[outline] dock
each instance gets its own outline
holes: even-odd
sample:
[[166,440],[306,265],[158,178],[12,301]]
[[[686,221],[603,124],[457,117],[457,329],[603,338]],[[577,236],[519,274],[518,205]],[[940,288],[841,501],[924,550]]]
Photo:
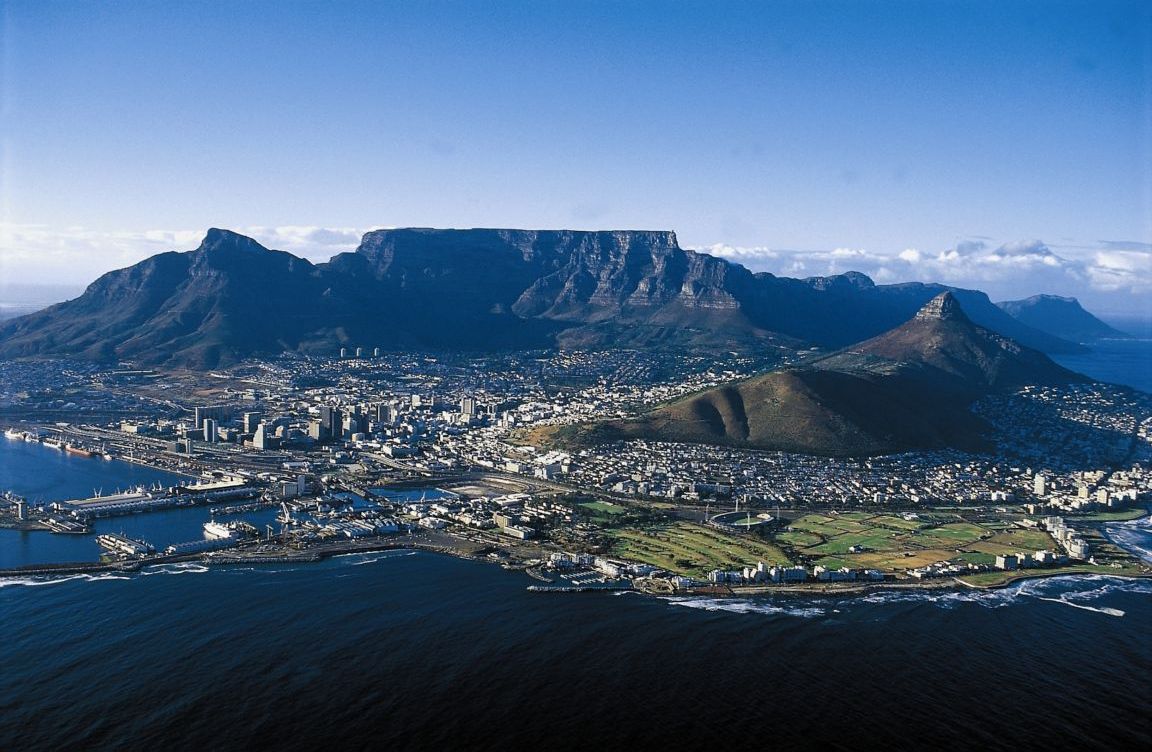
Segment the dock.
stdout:
[[112,553],[137,557],[145,556],[154,552],[154,547],[146,542],[118,534],[110,533],[97,536],[97,541],[101,547]]
[[51,532],[59,534],[65,534],[82,535],[90,532],[90,528],[85,524],[79,521],[60,517],[48,517],[42,520],[42,524],[49,528]]

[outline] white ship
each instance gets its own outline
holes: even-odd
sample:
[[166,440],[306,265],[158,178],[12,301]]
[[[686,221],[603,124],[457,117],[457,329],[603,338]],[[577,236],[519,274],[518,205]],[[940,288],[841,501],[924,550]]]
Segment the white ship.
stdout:
[[203,527],[205,538],[211,540],[226,539],[236,537],[236,531],[225,523],[221,523],[211,519],[209,522],[204,523]]
[[24,436],[24,433],[14,428],[10,428],[5,431],[4,435],[7,439],[18,440],[23,440]]

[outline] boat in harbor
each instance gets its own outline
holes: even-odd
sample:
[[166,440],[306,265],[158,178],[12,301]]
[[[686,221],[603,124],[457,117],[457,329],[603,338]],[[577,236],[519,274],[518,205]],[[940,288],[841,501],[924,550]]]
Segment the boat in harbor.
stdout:
[[13,440],[23,440],[25,437],[25,433],[14,428],[10,428],[4,431],[5,438]]
[[212,519],[208,522],[204,523],[203,527],[205,538],[212,540],[215,539],[225,539],[234,537],[234,531],[225,523],[218,522]]
[[97,452],[78,445],[68,444],[64,444],[64,450],[65,452],[72,455],[90,458],[96,456]]
[[205,538],[209,540],[241,539],[255,536],[258,532],[255,527],[248,523],[240,520],[225,522],[218,522],[213,519],[203,524]]
[[44,446],[48,447],[53,449],[62,450],[64,446],[64,442],[59,439],[53,438],[45,438],[43,441]]

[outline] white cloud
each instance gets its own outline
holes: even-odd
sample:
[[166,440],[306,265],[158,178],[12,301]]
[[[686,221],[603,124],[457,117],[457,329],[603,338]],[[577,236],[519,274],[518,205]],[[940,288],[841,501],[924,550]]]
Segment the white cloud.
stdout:
[[1075,246],[1059,246],[1059,252],[1039,239],[1015,240],[998,245],[969,237],[935,253],[909,247],[897,253],[880,253],[861,248],[842,247],[828,250],[772,250],[762,247],[741,248],[718,244],[700,250],[745,264],[754,270],[799,277],[828,275],[860,270],[880,283],[922,281],[984,290],[994,299],[1018,298],[1042,292],[1076,296],[1112,311],[1119,307],[1114,296],[1146,296],[1152,292],[1152,255],[1139,242],[1101,242],[1086,249]]
[[[87,284],[106,271],[129,266],[157,253],[195,249],[203,238],[206,230],[178,230],[102,231],[79,227],[54,228],[42,225],[0,224],[0,283],[55,283]],[[378,227],[367,228],[304,226],[255,226],[230,229],[253,238],[268,248],[283,250],[316,262],[325,261],[337,253],[354,250],[364,232]]]
[[1152,292],[1152,253],[1139,251],[1119,251],[1109,250],[1097,252],[1094,256],[1093,262],[1086,270],[1091,284],[1098,289],[1110,291],[1129,291],[1147,294]]
[[342,227],[335,228],[316,226],[282,226],[274,227],[254,226],[235,230],[243,234],[252,237],[268,248],[286,251],[313,261],[326,261],[335,254],[355,249],[364,233],[381,227],[362,228]]
[[721,243],[697,249],[701,252],[723,258],[733,259],[739,261],[746,261],[766,259],[775,259],[779,257],[779,253],[766,247],[736,247]]
[[1051,256],[1053,252],[1040,240],[1034,239],[1032,240],[1022,240],[1010,242],[1001,246],[992,253],[991,256],[1008,257],[1018,257]]

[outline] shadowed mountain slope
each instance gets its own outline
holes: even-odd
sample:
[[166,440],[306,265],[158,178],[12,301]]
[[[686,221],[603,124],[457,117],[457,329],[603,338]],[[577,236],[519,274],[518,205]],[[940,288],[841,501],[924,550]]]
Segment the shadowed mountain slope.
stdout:
[[[705,348],[731,350],[808,344],[837,348],[871,337],[902,322],[946,287],[921,283],[879,286],[859,273],[800,280],[753,273],[738,264],[679,248],[674,233],[650,231],[439,230],[411,228],[368,232],[357,249],[316,265],[227,230],[211,229],[196,251],[160,254],[130,267],[103,275],[78,298],[0,325],[0,357],[69,356],[167,366],[212,367],[249,357],[293,350],[332,355],[343,345],[392,349],[469,350],[552,347]],[[1038,348],[1064,353],[1080,347],[1020,323],[992,304],[982,292],[954,291],[976,322]]]
[[891,331],[802,367],[768,373],[742,382],[711,389],[664,405],[639,418],[580,427],[559,433],[580,443],[635,438],[696,442],[829,455],[857,455],[945,447],[977,449],[987,446],[986,426],[967,409],[970,402],[986,393],[1028,385],[1082,382],[1089,379],[1056,365],[1045,355],[971,323],[952,294],[946,291],[927,303],[911,320]]
[[1106,338],[1127,338],[1131,336],[1110,326],[1083,308],[1077,299],[1050,295],[1037,295],[1023,300],[999,302],[995,304],[1014,318],[1026,325],[1051,335],[1075,342],[1089,342]]

